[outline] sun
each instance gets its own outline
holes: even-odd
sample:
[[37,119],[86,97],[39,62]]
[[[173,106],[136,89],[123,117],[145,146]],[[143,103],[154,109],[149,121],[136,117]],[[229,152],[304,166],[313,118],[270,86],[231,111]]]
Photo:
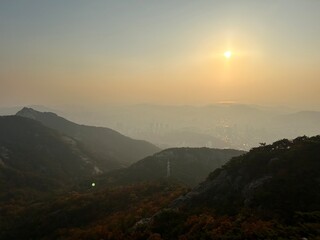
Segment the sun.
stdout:
[[231,51],[228,51],[224,52],[225,59],[226,58],[230,58],[232,56],[232,52]]

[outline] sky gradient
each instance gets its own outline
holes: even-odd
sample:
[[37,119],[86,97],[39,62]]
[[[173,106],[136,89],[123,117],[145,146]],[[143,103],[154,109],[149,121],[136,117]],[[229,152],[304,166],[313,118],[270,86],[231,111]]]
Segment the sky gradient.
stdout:
[[[39,104],[50,106],[68,104],[91,106],[114,104],[134,104],[138,103],[203,105],[224,101],[268,105],[283,105],[320,110],[320,0],[242,1],[192,1],[186,0],[150,1],[90,1],[6,0],[0,2],[0,106]],[[224,52],[228,50],[233,52],[231,59],[224,58]]]

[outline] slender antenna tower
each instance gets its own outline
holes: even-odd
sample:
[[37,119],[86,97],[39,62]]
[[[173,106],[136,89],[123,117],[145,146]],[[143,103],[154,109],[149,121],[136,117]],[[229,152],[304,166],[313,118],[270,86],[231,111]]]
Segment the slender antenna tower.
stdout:
[[167,178],[169,178],[171,174],[170,160],[168,160],[167,163]]

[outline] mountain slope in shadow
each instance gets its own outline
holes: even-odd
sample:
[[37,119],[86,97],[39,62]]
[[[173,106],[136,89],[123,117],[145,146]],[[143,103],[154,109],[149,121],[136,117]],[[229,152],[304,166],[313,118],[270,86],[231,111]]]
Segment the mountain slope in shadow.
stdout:
[[113,169],[122,167],[128,165],[154,153],[159,151],[160,149],[148,142],[140,140],[135,140],[125,136],[109,128],[80,125],[67,120],[51,112],[42,112],[36,111],[30,108],[24,108],[15,115],[28,118],[41,122],[44,125],[58,131],[79,141],[83,144],[83,148],[96,156],[100,159],[100,164],[103,171],[113,170],[108,162],[113,162],[118,164]]
[[1,195],[15,192],[19,189],[49,192],[52,190],[62,188],[68,184],[72,184],[83,178],[98,174],[102,172],[99,167],[98,160],[95,156],[87,152],[78,141],[47,127],[36,121],[18,116],[8,116],[4,117],[0,117],[0,169]]

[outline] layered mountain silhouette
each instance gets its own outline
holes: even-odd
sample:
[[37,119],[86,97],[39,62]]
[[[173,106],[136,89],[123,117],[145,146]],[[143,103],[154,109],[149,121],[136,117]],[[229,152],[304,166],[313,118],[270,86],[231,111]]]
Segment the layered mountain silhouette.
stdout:
[[204,180],[210,172],[220,167],[233,157],[246,153],[244,151],[229,149],[192,148],[173,148],[164,150],[151,156],[149,156],[131,165],[130,167],[110,172],[104,175],[98,176],[96,180],[98,184],[103,186],[110,185],[124,185],[128,184],[166,179],[179,182],[190,186],[194,186]]
[[62,118],[53,113],[44,113],[38,112],[32,109],[24,108],[15,116],[8,116],[0,117],[0,180],[1,186],[0,201],[14,200],[19,199],[30,200],[46,193],[52,193],[56,191],[61,191],[67,187],[79,182],[82,179],[87,179],[93,176],[129,165],[131,161],[136,161],[160,149],[147,142],[130,139],[110,129],[84,126],[73,123]]
[[108,171],[112,169],[110,166],[114,165],[113,169],[125,166],[137,161],[160,150],[159,148],[146,141],[132,139],[121,134],[111,129],[103,127],[96,127],[76,124],[51,112],[40,112],[30,108],[24,108],[20,111],[16,113],[17,116],[28,118],[41,122],[45,126],[56,130],[80,142],[85,150],[97,157],[102,171]]

